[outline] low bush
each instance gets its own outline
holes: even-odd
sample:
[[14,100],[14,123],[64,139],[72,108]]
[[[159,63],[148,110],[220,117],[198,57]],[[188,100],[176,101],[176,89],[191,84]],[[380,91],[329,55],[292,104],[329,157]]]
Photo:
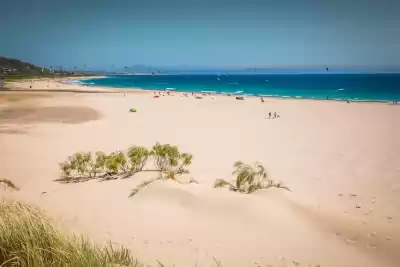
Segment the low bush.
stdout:
[[168,173],[174,172],[178,174],[188,173],[188,170],[184,168],[191,164],[193,156],[187,153],[180,153],[177,146],[172,146],[168,144],[163,145],[158,143],[153,147],[152,153],[156,169],[160,174],[161,176]]
[[[60,164],[61,176],[57,181],[64,182],[80,182],[98,178],[107,179],[111,179],[126,178],[138,172],[143,171],[150,157],[153,158],[155,169],[150,171],[158,171],[158,178],[140,185],[132,191],[131,196],[137,193],[140,189],[154,181],[160,179],[167,179],[176,180],[178,176],[189,172],[186,167],[192,163],[193,155],[186,153],[181,153],[177,146],[158,143],[150,150],[145,147],[133,146],[128,149],[126,154],[121,151],[118,151],[108,154],[99,151],[94,154],[90,152],[75,153],[64,162]],[[193,179],[188,182],[197,182]]]
[[135,173],[138,172],[142,171],[148,160],[150,155],[153,154],[147,148],[143,147],[135,146],[133,146],[128,149],[128,153],[127,154],[130,161],[130,170]]
[[238,161],[233,164],[235,169],[233,173],[236,177],[234,181],[228,181],[221,179],[217,179],[214,184],[214,188],[223,187],[228,187],[232,191],[249,194],[261,189],[271,188],[272,187],[285,189],[290,191],[290,189],[279,182],[275,182],[267,177],[268,175],[263,165],[257,162],[252,166],[244,163],[240,161]]
[[[141,189],[150,184],[160,179],[170,179],[176,181],[178,176],[185,173],[189,173],[186,167],[191,164],[193,156],[187,153],[181,153],[177,146],[172,146],[168,144],[161,144],[157,143],[157,144],[153,146],[151,153],[154,159],[154,163],[156,170],[159,174],[157,179],[148,180],[143,182],[133,189],[129,196],[131,197],[138,193]],[[197,181],[191,179],[189,183]]]
[[108,155],[100,151],[96,152],[94,155],[90,152],[76,153],[70,157],[64,162],[60,164],[61,172],[61,178],[57,181],[83,181],[96,178],[125,178],[130,176],[137,172],[142,171],[151,153],[144,147],[139,147],[135,146],[128,149],[127,155],[120,151],[113,152]]

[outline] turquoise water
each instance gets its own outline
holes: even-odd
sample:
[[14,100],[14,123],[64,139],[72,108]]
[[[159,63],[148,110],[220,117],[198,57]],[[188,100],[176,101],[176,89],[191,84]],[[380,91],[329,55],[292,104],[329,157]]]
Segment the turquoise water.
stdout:
[[389,101],[400,100],[400,74],[273,74],[241,75],[214,74],[200,75],[133,75],[109,76],[106,78],[98,78],[82,80],[77,82],[90,86],[94,86],[128,88],[136,88],[156,90],[172,90],[182,92],[199,92],[227,94],[241,94],[271,97],[297,98],[312,99],[326,99],[362,101]]

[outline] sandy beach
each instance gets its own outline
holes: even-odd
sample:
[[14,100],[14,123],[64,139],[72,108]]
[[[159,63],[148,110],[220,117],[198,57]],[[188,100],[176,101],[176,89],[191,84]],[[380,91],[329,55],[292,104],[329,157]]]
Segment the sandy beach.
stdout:
[[[204,96],[202,100],[176,92],[155,99],[152,92],[98,88],[60,83],[62,79],[46,79],[13,82],[6,85],[12,91],[0,91],[0,177],[12,180],[21,190],[16,192],[0,189],[0,197],[22,200],[37,205],[71,231],[84,234],[100,242],[112,241],[127,246],[142,262],[157,267],[157,260],[168,266],[214,266],[214,258],[219,260],[223,266],[236,267],[256,266],[387,267],[400,267],[400,163],[400,105],[377,103],[354,103],[285,99],[266,99],[262,104],[258,98],[247,97],[243,102],[227,96]],[[157,142],[177,145],[182,151],[193,153],[193,161],[189,175],[197,180],[200,184],[181,184],[171,181],[157,181],[130,198],[128,196],[132,189],[142,181],[157,174],[150,172],[139,173],[129,179],[65,184],[53,181],[61,176],[59,164],[75,152],[101,150],[108,153],[135,145],[151,147]],[[270,189],[250,194],[241,194],[212,186],[216,179],[232,179],[233,163],[238,160],[250,163],[257,161],[263,163],[272,179],[283,182],[292,190]],[[268,112],[279,112],[279,119],[268,119]],[[136,114],[128,111],[133,107],[137,109]]]

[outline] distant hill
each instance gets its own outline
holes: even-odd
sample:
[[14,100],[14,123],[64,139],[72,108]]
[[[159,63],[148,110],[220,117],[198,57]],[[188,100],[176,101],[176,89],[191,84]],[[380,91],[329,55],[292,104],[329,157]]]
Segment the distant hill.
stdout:
[[79,73],[75,72],[71,72],[60,70],[52,70],[44,68],[16,59],[4,57],[0,57],[0,77],[11,78],[25,78],[41,76],[42,77],[46,77],[69,76],[74,76],[72,75],[83,76],[87,74],[80,72]]
[[42,68],[38,66],[28,63],[15,59],[4,57],[0,57],[0,76],[5,76],[3,77],[12,76],[36,76],[50,74],[50,72],[48,69],[44,69],[43,74],[42,72]]

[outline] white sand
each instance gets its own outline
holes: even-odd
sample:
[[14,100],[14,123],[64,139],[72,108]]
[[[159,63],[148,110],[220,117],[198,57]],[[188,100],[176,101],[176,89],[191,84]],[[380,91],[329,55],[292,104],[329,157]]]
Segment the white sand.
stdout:
[[[400,106],[374,103],[343,103],[339,102],[267,99],[263,104],[256,97],[238,101],[231,97],[218,96],[213,100],[209,95],[201,100],[182,97],[180,93],[154,100],[151,93],[115,93],[109,94],[43,93],[17,101],[8,101],[4,98],[17,93],[0,93],[0,109],[27,107],[65,107],[65,112],[59,112],[48,120],[44,111],[32,119],[3,120],[0,116],[0,176],[12,180],[22,189],[18,192],[0,191],[0,195],[21,199],[37,204],[74,231],[82,232],[99,241],[109,240],[128,246],[139,259],[156,266],[156,259],[168,266],[211,266],[214,256],[225,266],[295,266],[296,261],[302,266],[377,266],[400,266],[400,138]],[[133,145],[152,146],[156,141],[178,145],[181,150],[194,154],[191,174],[200,184],[183,185],[169,181],[158,181],[131,198],[127,196],[137,183],[156,175],[150,172],[139,174],[129,179],[104,182],[93,181],[75,184],[60,184],[52,180],[59,178],[59,163],[75,152],[89,150],[115,151]],[[232,164],[237,160],[248,162],[261,161],[268,170],[271,178],[283,181],[293,192],[273,189],[245,195],[211,187],[216,178],[232,179]],[[62,119],[83,107],[97,111],[97,115],[83,117],[84,124]],[[83,89],[79,86],[60,84],[55,81],[33,83],[33,89]],[[282,116],[275,120],[265,119],[269,111],[276,111]],[[13,83],[14,88],[28,88],[32,82]],[[127,112],[132,106],[139,110],[135,114]],[[89,88],[96,91],[102,88]]]

